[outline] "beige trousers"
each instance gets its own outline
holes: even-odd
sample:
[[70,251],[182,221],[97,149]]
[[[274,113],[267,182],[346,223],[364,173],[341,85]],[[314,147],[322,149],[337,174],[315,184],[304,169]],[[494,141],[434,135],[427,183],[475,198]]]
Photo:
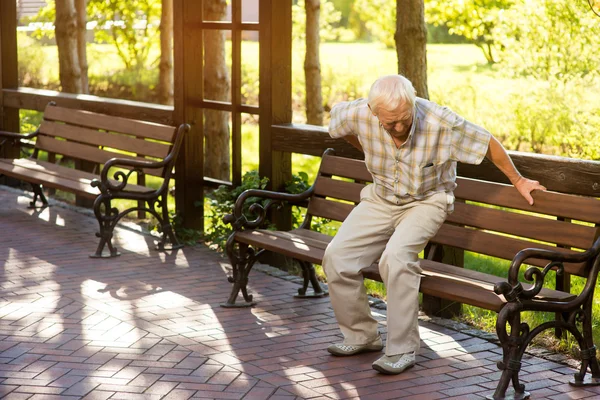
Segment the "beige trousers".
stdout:
[[420,345],[418,326],[418,293],[421,270],[418,259],[418,255],[438,230],[446,218],[449,207],[446,192],[437,193],[423,200],[397,204],[387,201],[375,193],[373,185],[368,185],[361,191],[361,201],[344,222],[325,252],[323,267],[327,277],[331,302],[346,344],[366,344],[377,337],[377,321],[372,317],[362,276],[360,271],[379,259],[379,270],[387,291],[387,336],[386,355],[390,356],[418,350]]

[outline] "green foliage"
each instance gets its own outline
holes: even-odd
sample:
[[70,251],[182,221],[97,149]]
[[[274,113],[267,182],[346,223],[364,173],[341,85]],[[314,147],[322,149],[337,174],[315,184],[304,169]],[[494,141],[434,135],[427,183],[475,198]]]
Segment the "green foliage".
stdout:
[[42,121],[43,117],[43,113],[41,112],[31,110],[19,109],[20,121],[20,132],[25,133],[30,133],[35,131],[40,125]]
[[350,15],[352,12],[353,5],[356,0],[331,0],[335,8],[340,11],[341,18],[340,20],[340,24],[347,27]]
[[17,39],[18,41],[18,58],[19,62],[18,67],[18,72],[19,86],[38,87],[42,87],[48,83],[44,73],[44,69],[47,63],[47,59],[42,47],[38,41],[22,33],[18,33]]
[[359,20],[363,22],[373,37],[374,37],[388,48],[395,48],[395,43],[394,36],[396,28],[396,2],[387,0],[356,0],[354,4],[354,10]]
[[[333,40],[339,35],[339,30],[338,26],[341,19],[341,13],[335,9],[335,7],[331,0],[321,0],[320,16],[319,20],[320,30],[320,37],[322,41]],[[306,29],[305,30],[306,23],[305,0],[298,0],[298,2],[292,6],[292,20],[293,24],[292,31],[292,36],[294,41],[304,41]]]
[[494,63],[494,48],[496,44],[496,39],[494,36],[494,29],[499,22],[500,15],[514,4],[514,0],[475,0],[471,1],[457,0],[425,0],[425,13],[427,22],[437,26],[447,26],[450,34],[459,35],[467,39],[479,47],[482,51],[488,63]]
[[[292,180],[285,183],[285,191],[292,194],[301,193],[309,189],[310,187],[308,173],[301,171],[297,174],[293,174]],[[330,235],[334,235],[339,227],[339,223],[335,223],[328,219],[317,217],[312,217],[311,222],[311,229],[318,232]],[[293,221],[292,223],[294,228],[299,227],[305,218],[306,209],[298,206],[292,206],[292,217]]]
[[140,71],[146,66],[150,50],[158,41],[161,12],[161,0],[131,0],[126,2],[117,0],[89,0],[88,7],[88,16],[90,20],[96,21],[102,29],[95,29],[96,41],[110,43],[115,46],[120,57],[129,71]]
[[514,148],[537,153],[556,153],[576,158],[599,159],[598,150],[596,144],[600,138],[600,120],[597,105],[586,105],[586,101],[580,92],[567,85],[548,85],[545,87],[535,88],[529,92],[515,94],[512,98],[511,103],[515,118],[515,132],[518,133],[507,140],[517,140]]
[[258,63],[253,63],[245,62],[242,57],[242,70],[241,99],[243,104],[259,104],[259,91],[260,87],[259,72]]
[[310,188],[308,181],[308,174],[302,171],[297,174],[293,174],[292,180],[285,183],[285,191],[289,193],[295,194],[304,192]]
[[46,5],[39,9],[38,13],[34,17],[24,18],[23,22],[28,23],[34,23],[37,28],[32,34],[32,37],[38,39],[47,38],[52,39],[55,35],[54,29],[52,29],[56,16],[55,1],[46,0]]
[[[183,227],[183,220],[180,214],[175,212],[170,212],[169,215],[172,227],[175,233],[178,240],[182,243],[187,246],[192,246],[198,243],[204,236],[202,232],[195,229],[187,228]],[[158,229],[158,226],[154,227]]]
[[427,43],[436,44],[459,44],[470,43],[467,39],[463,37],[449,32],[449,28],[445,25],[436,25],[427,23]]
[[[292,178],[293,179],[285,183],[285,191],[293,194],[302,193],[310,188],[308,174],[302,171],[297,174],[293,174]],[[304,208],[297,206],[292,206],[292,213],[293,227],[295,228],[299,227],[304,220],[305,214],[302,213],[306,210]]]
[[[126,2],[117,0],[88,0],[87,9],[87,20],[98,22],[94,33],[96,41],[102,43],[108,43],[114,45],[127,70],[137,72],[141,71],[147,66],[149,54],[153,46],[158,45],[159,30],[161,14],[161,0],[131,0]],[[56,16],[55,1],[50,1],[29,21],[43,24],[54,23]],[[34,31],[34,36],[38,38],[46,37],[50,38],[54,37],[54,31],[50,29],[40,29]]]
[[516,5],[502,15],[502,23],[498,25],[497,34],[502,44],[503,69],[514,76],[527,76],[545,81],[554,80],[565,82],[575,79],[597,75],[600,61],[600,25],[598,17],[591,12],[585,1],[551,0],[536,1],[527,0]]
[[110,77],[94,75],[89,75],[90,89],[90,94],[105,97],[159,103],[157,91],[157,84],[159,71],[156,69],[143,69],[139,71],[133,71],[120,69],[113,72]]

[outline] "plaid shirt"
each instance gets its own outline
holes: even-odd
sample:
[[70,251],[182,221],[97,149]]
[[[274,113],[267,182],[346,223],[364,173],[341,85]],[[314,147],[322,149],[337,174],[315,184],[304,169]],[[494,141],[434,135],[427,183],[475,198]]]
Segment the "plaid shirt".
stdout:
[[456,186],[456,161],[471,164],[479,164],[486,155],[491,135],[487,130],[466,120],[449,109],[424,99],[417,97],[413,117],[413,122],[407,141],[398,149],[391,136],[380,124],[378,118],[373,115],[367,105],[367,99],[359,99],[352,102],[342,102],[332,107],[329,131],[331,138],[339,138],[349,135],[357,136],[365,154],[365,163],[373,177],[377,194],[386,199],[397,204],[427,197],[437,192],[452,193]]

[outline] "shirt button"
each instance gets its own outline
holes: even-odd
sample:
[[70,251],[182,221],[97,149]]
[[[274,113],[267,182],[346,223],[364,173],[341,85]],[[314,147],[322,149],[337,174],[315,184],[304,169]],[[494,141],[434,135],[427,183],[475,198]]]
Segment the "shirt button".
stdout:
[[398,183],[398,179],[395,179],[394,182],[397,183]]

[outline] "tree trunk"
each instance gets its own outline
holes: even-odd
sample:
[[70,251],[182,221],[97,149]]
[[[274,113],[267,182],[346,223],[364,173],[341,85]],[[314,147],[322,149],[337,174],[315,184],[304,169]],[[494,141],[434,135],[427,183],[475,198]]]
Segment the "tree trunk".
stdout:
[[78,54],[81,77],[81,93],[89,93],[88,67],[86,47],[87,41],[86,37],[87,35],[87,0],[75,0],[75,5],[77,16],[77,40]]
[[62,91],[72,93],[81,93],[82,89],[81,80],[81,71],[79,62],[77,40],[77,16],[74,3],[74,0],[56,0],[56,11],[55,30],[59,59],[59,75],[62,88]]
[[398,72],[403,75],[412,82],[418,96],[424,98],[428,99],[427,76],[427,61],[426,52],[427,32],[424,17],[424,0],[397,0],[397,17],[395,38],[398,62]]
[[319,21],[320,15],[320,0],[305,0],[306,18],[306,51],[304,64],[306,93],[306,106],[307,120],[308,124],[323,126],[323,105],[321,85],[321,72],[319,48],[320,48],[320,25]]
[[[230,117],[228,112],[209,110],[205,110],[204,115],[205,153],[205,175],[217,179],[230,180],[230,136],[229,123]],[[230,101],[230,78],[226,62],[225,45],[225,32],[221,30],[204,30],[204,97],[211,100],[224,101]],[[227,0],[204,0],[204,19],[210,21],[222,21],[226,15]]]
[[159,100],[161,104],[165,104],[172,105],[174,93],[173,60],[173,53],[172,49],[173,39],[173,0],[162,0],[162,6],[160,30],[160,40],[161,54],[159,68]]

